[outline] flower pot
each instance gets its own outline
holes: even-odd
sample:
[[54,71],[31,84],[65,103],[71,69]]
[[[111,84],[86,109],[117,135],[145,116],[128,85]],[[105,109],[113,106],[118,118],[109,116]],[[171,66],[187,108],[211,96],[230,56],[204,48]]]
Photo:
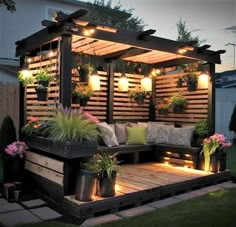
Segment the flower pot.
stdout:
[[38,84],[40,84],[44,86],[44,87],[48,87],[49,85],[49,81],[38,81]]
[[85,83],[89,82],[89,75],[88,70],[83,70],[85,69],[80,68],[79,72],[80,76],[80,82],[85,82]]
[[4,180],[5,184],[7,181],[8,183],[13,182],[22,182],[23,180],[24,172],[25,158],[14,157],[7,154],[3,154],[3,164]]
[[73,96],[72,97],[72,103],[75,104],[80,104],[81,97],[79,96],[75,96],[77,95]]
[[207,164],[205,161],[204,153],[200,154],[199,162],[200,164],[200,169],[203,170],[215,173],[222,171],[224,171],[226,168],[226,153],[222,150],[217,149],[217,150],[214,154],[210,156],[210,160]]
[[168,109],[158,109],[158,113],[162,115],[168,114]]
[[196,82],[189,81],[188,83],[187,81],[187,90],[190,91],[196,91],[198,86],[197,80]]
[[136,97],[135,100],[138,105],[140,105],[144,104],[144,99],[146,98],[139,96],[141,97]]
[[98,176],[97,192],[97,196],[98,195],[102,197],[110,197],[115,196],[115,192],[116,176],[116,172],[113,172],[110,179],[109,177],[108,179],[107,173],[103,174],[103,176]]
[[75,195],[75,199],[82,201],[92,201],[96,191],[97,173],[81,169],[80,168],[76,181]]
[[193,137],[193,146],[198,147],[202,147],[203,145],[203,141],[206,137],[206,135],[200,135],[194,134]]
[[177,88],[181,88],[183,85],[183,81],[181,80],[177,80],[176,86]]
[[40,101],[47,101],[48,99],[48,92],[46,91],[36,91],[37,96],[37,100]]
[[179,105],[175,106],[173,106],[173,112],[177,114],[182,114],[184,111],[184,107]]
[[84,98],[80,98],[80,106],[87,106],[88,100],[89,102],[89,97],[82,97]]

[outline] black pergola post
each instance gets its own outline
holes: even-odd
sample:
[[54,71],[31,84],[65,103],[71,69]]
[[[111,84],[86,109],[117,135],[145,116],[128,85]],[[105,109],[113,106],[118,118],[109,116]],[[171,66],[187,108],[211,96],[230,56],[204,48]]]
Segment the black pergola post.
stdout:
[[114,89],[114,62],[110,61],[107,65],[108,82],[108,92],[107,109],[107,123],[112,123],[113,121],[113,109]]
[[63,106],[64,107],[70,107],[71,105],[71,78],[72,58],[72,54],[71,49],[72,43],[72,39],[71,35],[67,34],[61,36],[60,49],[61,49],[60,68],[60,102]]
[[208,67],[208,71],[210,76],[208,90],[208,129],[209,135],[214,134],[215,130],[215,64],[211,63],[209,63]]

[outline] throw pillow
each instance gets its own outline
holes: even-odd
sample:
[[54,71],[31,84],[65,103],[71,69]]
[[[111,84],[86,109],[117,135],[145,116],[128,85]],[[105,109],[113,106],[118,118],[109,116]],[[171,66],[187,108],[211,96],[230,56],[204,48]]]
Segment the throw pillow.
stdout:
[[164,144],[168,143],[169,134],[172,129],[174,128],[173,126],[165,125],[155,125],[149,130],[154,130],[150,132],[150,136],[149,134],[147,135],[151,138],[148,139],[151,140],[152,143],[153,139],[155,143],[166,143]]
[[127,139],[126,144],[146,144],[146,127],[139,127],[135,126],[137,127],[126,127]]
[[192,138],[194,129],[194,127],[187,127],[183,128],[173,128],[170,132],[168,136],[168,142],[169,144],[178,145],[186,146],[191,147]]
[[115,131],[118,143],[120,144],[124,144],[125,143],[127,139],[126,132],[126,127],[130,126],[127,124],[129,123],[115,123]]
[[137,122],[138,126],[144,127],[148,127],[149,123],[147,122],[138,122],[138,124]]
[[114,129],[105,122],[101,122],[97,124],[98,128],[101,133],[101,134],[103,141],[104,142],[106,146],[110,147],[114,146],[118,146],[120,144],[117,141],[117,140]]

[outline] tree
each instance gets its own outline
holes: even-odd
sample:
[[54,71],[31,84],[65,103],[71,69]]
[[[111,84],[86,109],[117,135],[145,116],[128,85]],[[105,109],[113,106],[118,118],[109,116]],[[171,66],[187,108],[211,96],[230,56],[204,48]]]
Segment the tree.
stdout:
[[232,131],[236,132],[236,104],[233,111],[233,112],[231,116],[231,119],[229,125],[229,131]]
[[94,0],[94,3],[87,3],[88,5],[89,10],[88,14],[84,17],[84,19],[88,19],[89,21],[93,21],[98,23],[103,24],[109,25],[113,27],[126,29],[136,31],[143,31],[146,25],[143,20],[144,19],[137,18],[139,17],[132,16],[133,9],[127,9],[129,10],[124,9],[120,2],[118,2],[113,8],[112,5],[112,0],[108,0],[107,2],[104,0]]
[[15,1],[11,0],[0,0],[0,7],[1,7],[3,3],[7,8],[7,11],[8,9],[11,13],[12,12],[16,11],[15,5]]
[[177,41],[181,42],[196,41],[197,43],[196,42],[195,46],[199,46],[201,42],[202,42],[204,41],[200,41],[198,36],[194,37],[192,37],[192,35],[190,31],[189,32],[186,26],[186,21],[184,21],[180,18],[177,24],[175,25],[177,25],[178,35]]

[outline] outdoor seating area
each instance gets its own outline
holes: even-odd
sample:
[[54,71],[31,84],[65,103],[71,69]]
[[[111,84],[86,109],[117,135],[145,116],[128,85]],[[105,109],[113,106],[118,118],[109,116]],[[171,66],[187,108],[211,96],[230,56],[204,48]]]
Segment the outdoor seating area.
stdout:
[[[59,202],[79,218],[85,218],[105,213],[111,213],[196,189],[230,180],[230,173],[227,169],[225,155],[219,154],[209,165],[207,171],[203,171],[206,166],[205,154],[201,152],[204,138],[215,133],[215,100],[214,85],[215,64],[221,64],[220,56],[224,51],[211,51],[208,45],[196,47],[194,42],[179,42],[153,36],[153,30],[137,32],[114,28],[81,19],[85,12],[79,10],[69,15],[59,13],[56,22],[45,20],[41,22],[45,28],[21,40],[16,43],[16,56],[21,57],[22,67],[19,76],[21,82],[20,99],[20,124],[21,132],[20,139],[30,147],[26,152],[25,165],[26,176],[25,180],[35,184],[42,193]],[[81,175],[85,159],[87,166],[100,168],[92,187],[92,198],[84,201],[77,199],[80,192],[78,184],[86,182],[85,176]],[[208,125],[199,146],[196,142],[196,124],[204,121]],[[103,180],[113,184],[110,190],[112,196],[103,197],[98,192]],[[101,166],[106,160],[111,166],[109,171]],[[24,76],[25,65],[29,71],[28,77]],[[91,33],[84,33],[93,29]]]

